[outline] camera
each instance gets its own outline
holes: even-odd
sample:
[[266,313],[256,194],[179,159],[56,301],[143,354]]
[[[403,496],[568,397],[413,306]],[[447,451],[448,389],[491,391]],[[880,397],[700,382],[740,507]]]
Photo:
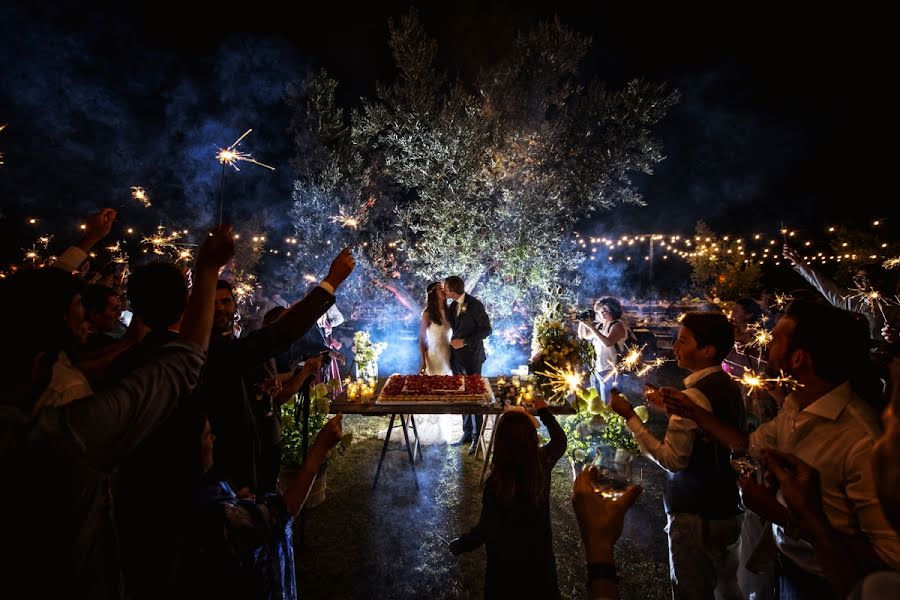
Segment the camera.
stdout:
[[589,320],[593,321],[596,320],[596,313],[591,307],[581,312],[577,313],[576,318],[579,320]]

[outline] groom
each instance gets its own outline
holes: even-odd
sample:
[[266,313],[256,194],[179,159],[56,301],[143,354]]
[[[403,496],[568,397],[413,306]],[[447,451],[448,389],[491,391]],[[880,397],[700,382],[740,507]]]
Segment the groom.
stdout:
[[[452,330],[451,349],[451,367],[454,374],[481,375],[482,365],[486,359],[483,340],[491,334],[491,324],[483,305],[477,298],[466,294],[463,280],[457,276],[449,276],[443,282],[446,294],[452,301],[446,310]],[[471,455],[475,453],[482,422],[482,414],[463,415],[463,436],[453,445],[471,444],[468,453]]]

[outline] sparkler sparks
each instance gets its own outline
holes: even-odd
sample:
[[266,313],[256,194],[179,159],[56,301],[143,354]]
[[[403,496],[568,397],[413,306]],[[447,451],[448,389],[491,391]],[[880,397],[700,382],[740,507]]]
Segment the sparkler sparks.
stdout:
[[579,390],[583,380],[583,375],[579,372],[571,368],[561,369],[551,364],[546,364],[547,370],[536,374],[547,377],[549,385],[552,391],[552,398],[564,399],[568,395],[576,392]]
[[41,258],[34,244],[30,250],[24,250],[25,254],[24,259],[30,261],[34,266]]
[[179,232],[175,231],[167,235],[165,228],[160,224],[154,236],[142,238],[141,243],[151,246],[154,254],[161,255],[171,252],[178,252],[175,242],[183,235]]
[[782,373],[778,376],[773,378],[769,378],[750,369],[745,369],[740,378],[732,377],[734,380],[747,389],[748,392],[753,392],[762,389],[771,384],[780,387],[786,387],[792,390],[795,390],[803,386],[793,378]]
[[354,215],[345,213],[344,209],[341,208],[338,215],[331,217],[331,222],[336,223],[348,228],[356,230],[359,227],[360,223],[359,219]]
[[131,187],[132,198],[142,203],[145,208],[149,208],[151,204],[149,197],[143,188],[139,186],[135,186]]
[[274,167],[265,164],[257,161],[249,154],[237,150],[237,146],[241,143],[246,136],[252,132],[252,127],[242,135],[230,146],[224,149],[220,148],[216,156],[219,161],[223,166],[228,165],[232,167],[237,171],[240,171],[236,163],[240,161],[251,163],[268,169],[274,171]]
[[864,284],[856,284],[854,289],[857,293],[846,296],[845,300],[858,300],[871,311],[873,316],[877,316],[876,309],[879,311],[885,323],[889,322],[884,312],[884,306],[887,302],[880,292],[871,287]]
[[37,243],[41,244],[45,250],[46,249],[47,249],[50,242],[53,237],[53,235],[48,235],[46,236],[42,236],[38,238]]
[[239,305],[251,299],[253,294],[257,287],[256,276],[252,274],[248,274],[240,278],[236,276],[233,287],[233,292],[235,300]]
[[788,304],[793,301],[793,297],[788,294],[784,294],[776,292],[774,295],[774,305],[777,310],[781,311],[785,310]]
[[900,257],[895,257],[884,261],[882,265],[884,269],[890,270],[900,265]]
[[643,377],[649,374],[649,373],[665,364],[669,360],[661,357],[659,357],[651,361],[646,363],[639,369],[634,373],[638,377]]

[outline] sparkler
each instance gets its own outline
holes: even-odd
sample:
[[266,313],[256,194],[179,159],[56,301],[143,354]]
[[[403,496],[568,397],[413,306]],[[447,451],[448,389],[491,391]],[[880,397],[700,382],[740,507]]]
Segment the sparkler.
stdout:
[[25,254],[24,259],[31,261],[32,265],[35,265],[41,257],[37,250],[34,244],[30,250],[24,250]]
[[571,368],[561,369],[553,365],[548,363],[547,370],[536,374],[547,377],[549,386],[553,392],[551,398],[559,397],[563,399],[568,395],[577,392],[581,385],[583,380],[583,375],[579,372]]
[[175,242],[183,235],[179,232],[175,231],[167,235],[164,226],[159,225],[154,236],[142,238],[141,243],[151,246],[154,254],[161,255],[171,252],[177,252],[177,248]]
[[149,208],[151,204],[149,197],[143,188],[139,186],[132,186],[131,189],[133,199],[138,201],[143,204],[144,208]]
[[890,270],[900,265],[900,257],[897,257],[886,260],[882,265],[884,269]]
[[240,161],[251,163],[268,169],[274,171],[274,167],[257,161],[248,153],[237,150],[237,146],[242,142],[244,138],[252,132],[252,128],[250,128],[231,145],[227,148],[220,148],[216,155],[217,160],[221,163],[222,167],[220,197],[220,216],[219,223],[221,226],[223,219],[223,211],[224,189],[226,166],[231,166],[237,171],[241,171],[236,163]]
[[337,223],[343,226],[354,230],[358,229],[360,222],[358,218],[354,215],[345,213],[344,209],[340,207],[339,214],[330,218],[332,223]]
[[793,297],[788,294],[783,294],[776,292],[774,295],[774,304],[777,310],[781,311],[785,310],[788,304],[793,301]]
[[256,280],[256,276],[252,274],[248,274],[241,278],[236,276],[233,288],[233,292],[235,299],[238,304],[242,304],[251,299],[257,285]]
[[639,369],[634,373],[638,377],[643,377],[647,375],[654,370],[660,367],[670,360],[660,357],[659,357],[651,361],[646,363]]
[[46,249],[47,249],[50,242],[53,237],[53,235],[48,235],[46,236],[42,236],[38,238],[37,242],[41,244],[45,250]]
[[886,325],[888,320],[884,312],[884,306],[887,301],[880,292],[869,286],[863,283],[857,283],[853,289],[858,293],[846,296],[844,300],[858,300],[870,310],[873,316],[877,316],[876,309],[879,311]]
[[745,369],[740,378],[734,377],[731,378],[751,392],[757,391],[764,388],[770,384],[777,386],[783,386],[795,390],[803,386],[792,377],[786,375],[782,372],[777,377],[769,378],[750,369]]

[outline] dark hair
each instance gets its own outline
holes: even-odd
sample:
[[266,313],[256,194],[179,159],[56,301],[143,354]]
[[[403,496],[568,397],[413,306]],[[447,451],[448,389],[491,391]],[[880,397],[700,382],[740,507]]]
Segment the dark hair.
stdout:
[[599,304],[606,307],[609,311],[613,319],[617,320],[621,318],[623,313],[623,309],[621,304],[615,297],[602,297],[595,302],[595,306]]
[[734,333],[733,326],[723,314],[708,312],[690,312],[685,315],[680,324],[691,332],[696,340],[698,349],[708,346],[713,346],[716,351],[715,358],[716,362],[722,362],[734,346]]
[[234,292],[233,285],[227,281],[222,279],[218,279],[216,286],[216,290],[223,289],[227,289],[234,302]]
[[445,312],[445,307],[440,305],[437,296],[436,290],[440,286],[440,282],[433,282],[428,285],[426,303],[427,301],[426,311],[430,322],[440,325],[444,324]]
[[450,276],[444,279],[444,283],[450,291],[456,294],[463,294],[465,291],[465,287],[464,282],[462,278],[454,275],[455,276]]
[[109,297],[118,297],[118,292],[112,288],[101,284],[90,284],[85,287],[82,293],[82,301],[84,305],[85,311],[93,313],[102,313],[106,308]]
[[167,329],[180,319],[186,307],[188,291],[184,276],[179,268],[172,263],[162,262],[152,262],[135,268],[128,280],[127,293],[131,309],[151,330],[160,331]]
[[493,496],[501,506],[509,507],[515,504],[524,503],[537,508],[543,501],[543,487],[544,473],[539,453],[537,433],[532,420],[527,414],[518,411],[504,413],[497,422],[494,447],[490,474],[484,484],[485,490]]
[[754,323],[759,320],[762,315],[762,309],[756,301],[750,298],[745,297],[736,301],[735,304],[741,307],[744,311],[750,315],[748,323]]
[[[811,356],[815,374],[829,382],[838,383],[848,379],[862,369],[868,360],[868,350],[870,343],[868,322],[854,314],[823,303],[794,300],[787,308],[784,317],[789,318],[796,324],[790,344],[792,350],[801,349]],[[840,341],[840,351],[836,350],[835,339]]]

